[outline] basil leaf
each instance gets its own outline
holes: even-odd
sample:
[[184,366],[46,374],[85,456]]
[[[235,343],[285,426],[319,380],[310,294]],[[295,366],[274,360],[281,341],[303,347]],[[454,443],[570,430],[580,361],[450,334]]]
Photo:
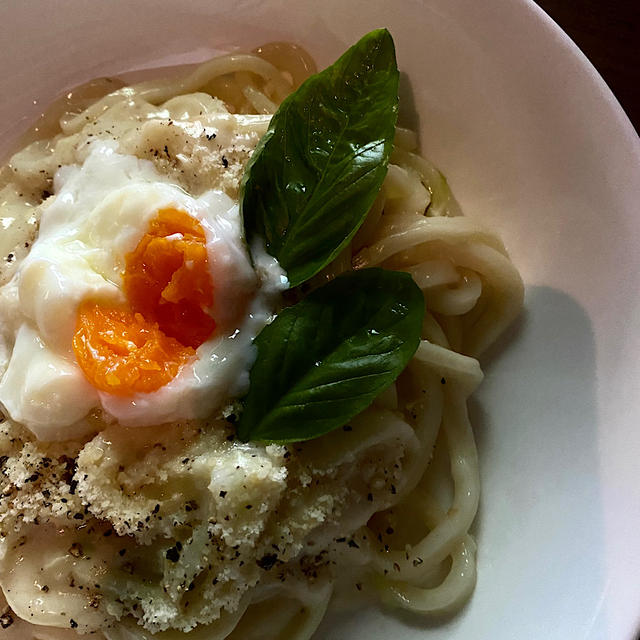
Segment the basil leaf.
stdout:
[[345,247],[362,223],[379,190],[386,173],[394,135],[398,104],[398,74],[392,37],[386,29],[368,33],[331,66],[310,78],[283,101],[247,165],[242,183],[241,209],[249,246],[256,235],[264,239],[268,253],[275,257],[286,271],[291,286],[297,286],[317,273]]
[[423,294],[409,274],[376,268],[346,273],[313,292],[299,303],[282,311],[270,325],[266,326],[254,341],[259,353],[250,375],[250,391],[243,401],[244,407],[237,433],[241,439],[281,442],[301,441],[317,437],[345,424],[349,419],[366,408],[402,371],[418,347],[424,310]]

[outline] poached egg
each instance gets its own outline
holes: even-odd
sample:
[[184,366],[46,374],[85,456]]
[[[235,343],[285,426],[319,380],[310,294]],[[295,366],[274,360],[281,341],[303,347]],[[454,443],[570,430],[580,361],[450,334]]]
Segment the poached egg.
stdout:
[[0,403],[11,418],[29,428],[40,440],[61,440],[81,437],[96,431],[96,419],[131,426],[146,426],[206,417],[230,399],[245,393],[253,357],[252,340],[270,319],[274,295],[287,287],[286,277],[273,258],[255,251],[253,264],[244,242],[238,204],[221,191],[210,190],[196,199],[158,173],[151,162],[118,153],[112,144],[96,144],[82,166],[62,166],[55,175],[53,202],[43,210],[38,237],[11,280],[0,289],[0,320],[4,333],[0,347]]

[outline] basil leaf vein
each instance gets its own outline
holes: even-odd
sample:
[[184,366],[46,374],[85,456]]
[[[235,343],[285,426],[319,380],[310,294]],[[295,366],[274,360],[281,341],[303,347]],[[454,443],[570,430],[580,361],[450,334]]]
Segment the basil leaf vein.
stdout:
[[248,244],[257,235],[264,240],[268,251],[286,271],[291,286],[296,286],[309,279],[335,258],[348,243],[362,223],[378,192],[385,176],[392,147],[398,108],[398,73],[392,37],[385,28],[368,33],[327,69],[311,77],[283,101],[247,165],[242,182],[241,208]]
[[240,439],[279,442],[301,441],[317,437],[343,425],[352,417],[366,408],[402,371],[418,347],[424,310],[423,294],[409,274],[374,268],[347,273],[313,292],[299,303],[282,311],[271,324],[264,328],[254,342],[259,352],[250,375],[250,389],[243,401],[244,408],[238,427]]

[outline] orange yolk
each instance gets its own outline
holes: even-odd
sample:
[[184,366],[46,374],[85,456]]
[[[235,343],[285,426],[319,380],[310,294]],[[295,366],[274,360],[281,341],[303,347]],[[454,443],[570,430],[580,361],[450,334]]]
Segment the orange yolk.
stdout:
[[140,313],[147,319],[158,323],[162,331],[186,345],[196,348],[209,338],[215,327],[215,321],[205,310],[213,304],[213,290],[209,272],[204,231],[199,222],[184,212],[172,209],[163,209],[151,223],[149,229],[134,251],[126,256],[126,267],[124,277],[124,289],[132,309]]
[[190,347],[186,347],[176,340],[165,335],[156,324],[148,321],[141,314],[119,309],[109,308],[85,302],[79,309],[77,329],[72,342],[77,360],[85,375],[95,388],[117,395],[126,395],[137,392],[150,392],[158,389],[176,376],[180,368],[196,352]]
[[136,392],[150,392],[156,390],[174,378],[183,364],[195,354],[195,350],[213,334],[216,324],[207,311],[213,303],[213,288],[208,266],[205,235],[201,224],[185,212],[174,209],[162,209],[150,224],[147,232],[133,251],[125,257],[124,286],[130,309],[117,309],[86,302],[80,307],[73,346],[77,360],[85,375],[95,388],[117,395],[129,395]]

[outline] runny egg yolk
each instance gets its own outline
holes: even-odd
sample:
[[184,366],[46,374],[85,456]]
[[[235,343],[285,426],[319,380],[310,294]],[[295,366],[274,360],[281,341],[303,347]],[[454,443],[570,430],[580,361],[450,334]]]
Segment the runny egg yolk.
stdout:
[[195,353],[193,349],[168,336],[154,323],[146,319],[140,314],[128,310],[105,307],[90,303],[83,303],[79,309],[77,326],[73,341],[73,347],[77,360],[85,375],[95,388],[117,395],[128,395],[135,392],[149,392],[157,390],[176,376],[181,366]]
[[195,349],[209,338],[215,327],[215,322],[206,310],[213,304],[213,290],[208,265],[205,233],[200,223],[183,211],[172,209],[162,209],[150,224],[149,230],[143,237],[134,251],[126,256],[126,267],[124,275],[124,289],[132,309],[140,313],[148,320],[156,322],[164,333]]
[[129,305],[129,309],[118,309],[87,302],[80,306],[73,345],[76,358],[85,375],[95,388],[117,395],[155,391],[175,377],[182,366],[195,354],[195,350],[213,334],[216,324],[207,311],[213,303],[213,288],[208,266],[205,233],[200,223],[184,211],[168,208],[159,211],[135,249],[125,257],[124,289]]

